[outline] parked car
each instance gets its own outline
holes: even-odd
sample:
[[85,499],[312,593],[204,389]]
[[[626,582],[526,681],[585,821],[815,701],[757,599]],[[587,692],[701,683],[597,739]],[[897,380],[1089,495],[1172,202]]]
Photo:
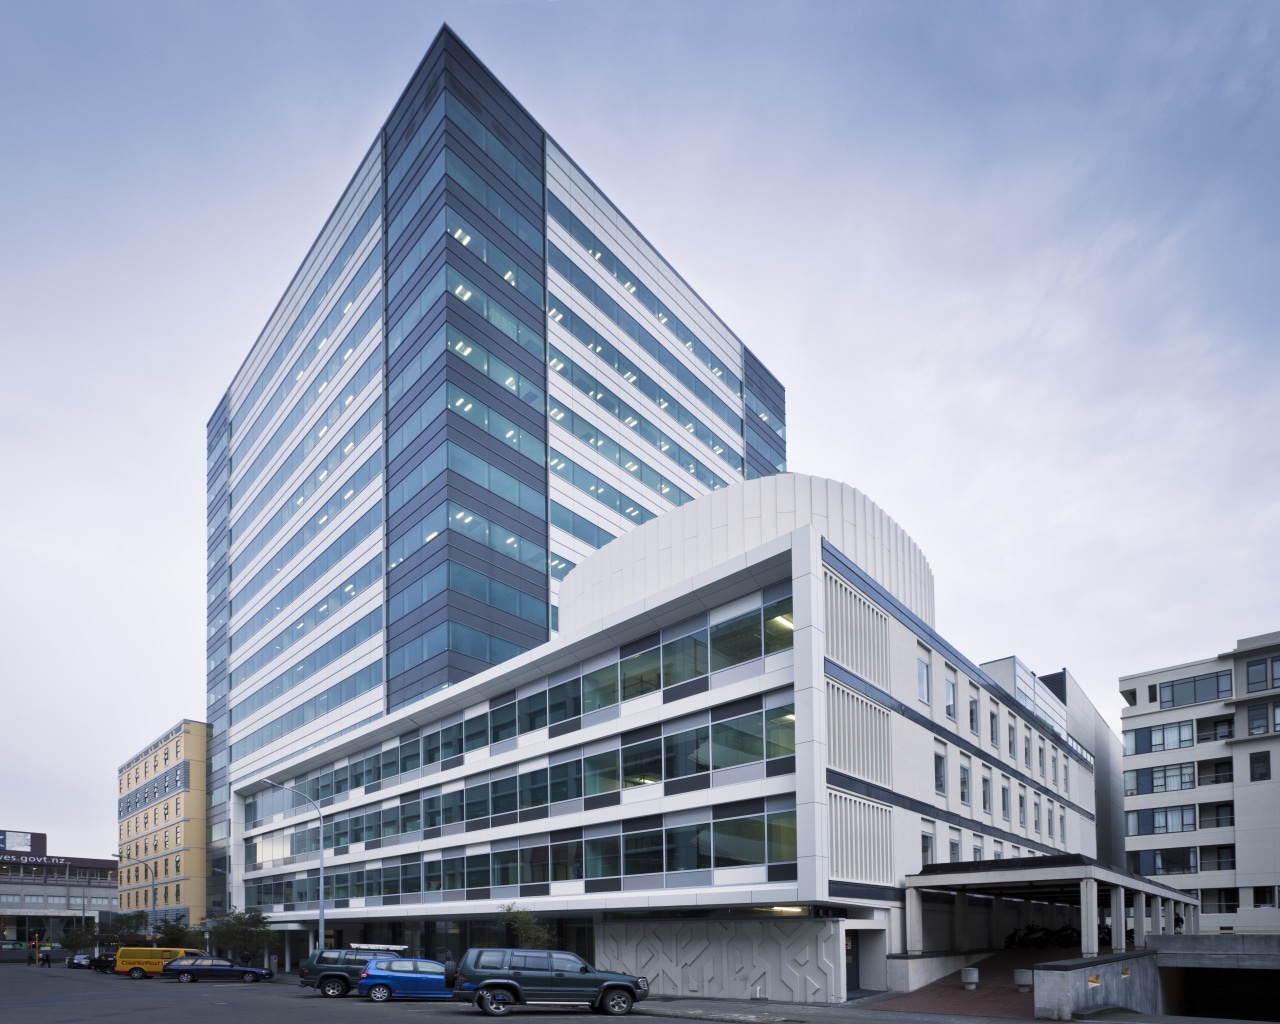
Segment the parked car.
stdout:
[[174,978],[181,983],[190,983],[200,980],[236,980],[247,983],[254,983],[273,978],[273,972],[267,969],[236,964],[229,960],[209,957],[184,956],[168,961],[161,970],[161,977]]
[[489,1016],[507,1015],[515,1005],[557,1004],[580,1004],[610,1015],[627,1015],[635,1002],[645,999],[649,992],[647,978],[595,969],[572,952],[538,950],[468,949],[459,963],[452,996],[456,1000],[470,1002]]
[[164,964],[177,957],[188,956],[205,957],[209,955],[201,950],[181,948],[131,947],[122,947],[116,951],[113,969],[116,974],[125,974],[136,980],[161,974]]
[[91,969],[92,955],[80,953],[66,958],[66,967],[69,969]]
[[91,958],[89,965],[91,969],[100,973],[113,973],[114,969],[116,956],[114,952],[110,953],[102,953],[99,955]]
[[454,979],[452,966],[429,959],[394,958],[372,960],[361,973],[357,987],[358,995],[367,996],[375,1002],[384,1002],[390,999],[450,999]]
[[300,986],[316,988],[325,997],[340,997],[358,986],[362,973],[372,960],[396,957],[408,950],[406,946],[335,949],[316,950],[299,965]]

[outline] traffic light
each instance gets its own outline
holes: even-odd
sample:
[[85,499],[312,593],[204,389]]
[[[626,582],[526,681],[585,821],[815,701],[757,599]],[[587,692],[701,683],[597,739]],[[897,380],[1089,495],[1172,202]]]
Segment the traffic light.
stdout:
[[38,943],[34,940],[30,942],[30,948],[34,950],[38,948]]

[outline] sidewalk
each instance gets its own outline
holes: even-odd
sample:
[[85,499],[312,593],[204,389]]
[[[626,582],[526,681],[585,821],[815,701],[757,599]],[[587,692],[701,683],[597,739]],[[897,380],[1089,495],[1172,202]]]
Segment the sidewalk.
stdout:
[[649,1016],[725,1022],[729,1024],[808,1024],[812,1022],[883,1022],[887,1024],[1010,1024],[1010,1017],[969,1016],[952,1013],[916,1013],[875,1009],[882,999],[898,995],[894,993],[882,993],[849,1003],[825,1004],[745,1000],[721,1000],[666,997],[652,997],[635,1006],[633,1013]]
[[[882,993],[853,1002],[834,1004],[816,1004],[747,1000],[725,1000],[667,997],[652,997],[636,1005],[633,1011],[635,1015],[724,1022],[728,1024],[809,1024],[813,1022],[855,1022],[859,1024],[1009,1024],[1012,1019],[1034,1024],[1032,1018],[993,1017],[948,1013],[909,1012],[877,1008],[880,1003],[902,994]],[[1223,1019],[1149,1015],[1117,1010],[1089,1018],[1090,1024],[1223,1024]]]

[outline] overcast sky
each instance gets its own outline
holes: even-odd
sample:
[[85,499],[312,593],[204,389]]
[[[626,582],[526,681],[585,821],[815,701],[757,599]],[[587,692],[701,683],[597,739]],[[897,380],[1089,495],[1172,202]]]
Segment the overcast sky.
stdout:
[[19,3],[2,0],[0,43],[0,308],[3,312],[0,432],[7,499],[0,534],[0,827],[48,832],[51,853],[105,857],[115,849],[115,769],[180,717],[204,715],[205,423],[393,104],[445,20],[786,385],[791,469],[843,479],[870,495],[920,543],[936,575],[938,629],[975,661],[1016,654],[1041,674],[1067,666],[1108,714],[1117,716],[1119,675],[1218,654],[1241,637],[1280,629],[1280,236],[1280,8],[1247,4],[592,2]]

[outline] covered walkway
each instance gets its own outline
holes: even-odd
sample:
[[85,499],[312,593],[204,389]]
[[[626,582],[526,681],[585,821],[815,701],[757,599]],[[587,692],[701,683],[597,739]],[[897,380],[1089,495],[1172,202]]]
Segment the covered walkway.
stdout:
[[[907,957],[927,954],[924,937],[923,904],[925,892],[953,895],[951,953],[963,953],[971,949],[972,930],[968,921],[971,896],[989,903],[987,949],[1002,949],[1011,930],[1030,926],[1034,904],[1046,904],[1048,921],[1079,928],[1081,956],[1088,958],[1098,956],[1100,924],[1110,924],[1111,943],[1106,952],[1126,951],[1126,930],[1132,927],[1132,949],[1144,948],[1147,934],[1199,933],[1199,902],[1187,894],[1150,879],[1125,872],[1079,854],[1053,856],[926,865],[920,873],[906,878],[905,932]],[[1041,960],[1059,959],[1054,952],[1045,950]]]

